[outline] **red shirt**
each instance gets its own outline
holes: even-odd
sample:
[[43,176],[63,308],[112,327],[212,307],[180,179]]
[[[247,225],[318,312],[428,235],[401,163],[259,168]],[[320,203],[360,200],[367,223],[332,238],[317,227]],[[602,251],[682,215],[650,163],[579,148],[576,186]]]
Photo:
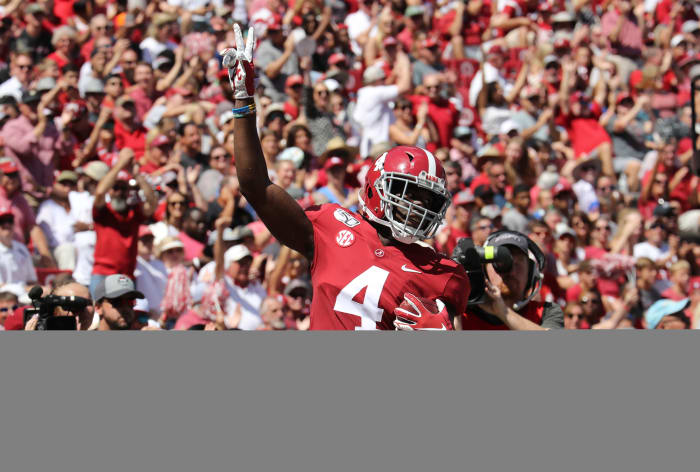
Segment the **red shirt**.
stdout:
[[31,230],[36,224],[34,211],[23,195],[21,191],[16,192],[12,198],[7,198],[4,188],[0,188],[0,202],[7,201],[6,205],[10,207],[14,217],[14,239],[24,244],[28,244],[28,235]]
[[612,142],[608,134],[598,121],[602,111],[599,105],[595,102],[591,104],[592,117],[575,117],[571,115],[564,117],[564,125],[569,135],[573,149],[577,158],[583,154],[588,154],[604,142]]
[[146,135],[147,131],[144,127],[139,125],[132,130],[127,129],[119,120],[115,120],[114,131],[116,148],[120,150],[126,147],[130,148],[134,151],[134,155],[137,160],[141,158],[145,152]]
[[182,242],[184,246],[184,251],[185,259],[189,261],[201,256],[205,246],[204,244],[192,238],[185,233],[181,231],[178,237]]
[[469,283],[463,268],[457,263],[438,254],[431,248],[417,244],[390,246],[383,246],[375,228],[361,216],[334,204],[310,207],[305,213],[313,225],[315,247],[311,270],[314,295],[311,308],[310,330],[393,330],[394,311],[403,301],[403,296],[407,292],[432,300],[439,298],[454,307],[458,313],[464,312],[469,291]]
[[140,205],[130,208],[126,214],[117,213],[107,204],[100,208],[93,207],[93,217],[96,234],[96,242],[94,256],[93,274],[100,275],[123,274],[133,278],[133,274],[136,264],[138,233],[139,227],[145,219]]
[[428,102],[428,115],[433,121],[437,129],[439,137],[438,147],[449,147],[454,127],[456,126],[459,115],[454,105],[448,101],[444,101],[439,104],[429,101],[427,97],[418,95],[409,97],[413,105],[415,113],[420,104],[426,101]]
[[[463,330],[509,330],[509,328],[504,324],[494,315],[486,314],[478,314],[467,311],[461,317]],[[544,302],[530,301],[519,314],[523,317],[536,324],[541,326],[544,307]]]
[[283,112],[291,116],[294,120],[298,118],[299,114],[299,107],[294,105],[288,101],[283,104]]

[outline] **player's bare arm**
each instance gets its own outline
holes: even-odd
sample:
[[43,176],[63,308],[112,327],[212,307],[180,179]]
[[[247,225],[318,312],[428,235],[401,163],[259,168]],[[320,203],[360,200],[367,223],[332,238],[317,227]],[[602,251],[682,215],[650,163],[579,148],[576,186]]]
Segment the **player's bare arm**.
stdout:
[[236,43],[235,48],[224,51],[224,66],[228,68],[231,85],[234,92],[235,104],[234,150],[238,177],[241,191],[270,231],[280,242],[305,255],[309,260],[313,260],[314,243],[312,225],[302,209],[286,191],[269,180],[267,169],[257,132],[254,105],[254,78],[253,55],[255,44],[255,34],[253,28],[249,29],[245,44],[239,25],[235,24],[234,29]]

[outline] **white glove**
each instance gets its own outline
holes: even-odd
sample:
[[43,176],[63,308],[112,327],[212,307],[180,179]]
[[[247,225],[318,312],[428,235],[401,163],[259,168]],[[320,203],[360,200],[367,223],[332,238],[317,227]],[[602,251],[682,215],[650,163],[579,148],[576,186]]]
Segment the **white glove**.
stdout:
[[255,34],[253,26],[248,31],[247,41],[244,43],[240,27],[238,24],[234,24],[235,48],[229,48],[220,52],[223,57],[222,65],[228,69],[229,82],[234,93],[234,98],[239,99],[253,98],[255,91],[255,74],[253,62],[253,52],[255,48]]

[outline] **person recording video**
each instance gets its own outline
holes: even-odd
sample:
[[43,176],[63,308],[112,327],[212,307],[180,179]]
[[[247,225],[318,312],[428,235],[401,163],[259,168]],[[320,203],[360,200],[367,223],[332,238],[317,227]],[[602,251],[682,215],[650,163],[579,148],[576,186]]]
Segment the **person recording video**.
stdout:
[[562,308],[555,303],[536,301],[542,282],[542,273],[545,263],[544,255],[537,245],[525,235],[519,232],[503,230],[491,234],[486,240],[484,247],[487,253],[491,251],[498,255],[501,247],[507,248],[504,252],[509,255],[504,262],[485,264],[485,290],[480,300],[469,303],[459,322],[462,330],[528,330],[532,331],[556,329],[564,329],[564,320]]

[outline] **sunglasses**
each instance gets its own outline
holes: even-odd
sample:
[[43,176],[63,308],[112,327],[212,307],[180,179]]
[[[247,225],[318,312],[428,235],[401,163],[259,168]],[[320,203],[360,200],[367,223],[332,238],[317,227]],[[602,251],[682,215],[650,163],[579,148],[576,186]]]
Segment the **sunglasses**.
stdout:
[[14,312],[19,306],[16,304],[11,307],[4,307],[0,308],[0,313]]
[[585,316],[581,313],[570,313],[565,315],[567,319],[568,318],[574,318],[579,319],[584,317]]
[[172,201],[167,203],[169,204],[167,205],[172,206],[183,206],[185,205],[185,201]]
[[0,218],[0,226],[13,226],[14,224],[14,217],[12,216],[8,216],[10,217]]
[[611,185],[607,186],[603,186],[598,189],[603,192],[611,191],[615,189],[615,186]]
[[313,92],[315,93],[314,94],[321,96],[326,96],[330,93],[326,90],[317,90]]
[[224,154],[220,154],[218,155],[211,155],[211,158],[217,160],[225,160],[227,156]]

